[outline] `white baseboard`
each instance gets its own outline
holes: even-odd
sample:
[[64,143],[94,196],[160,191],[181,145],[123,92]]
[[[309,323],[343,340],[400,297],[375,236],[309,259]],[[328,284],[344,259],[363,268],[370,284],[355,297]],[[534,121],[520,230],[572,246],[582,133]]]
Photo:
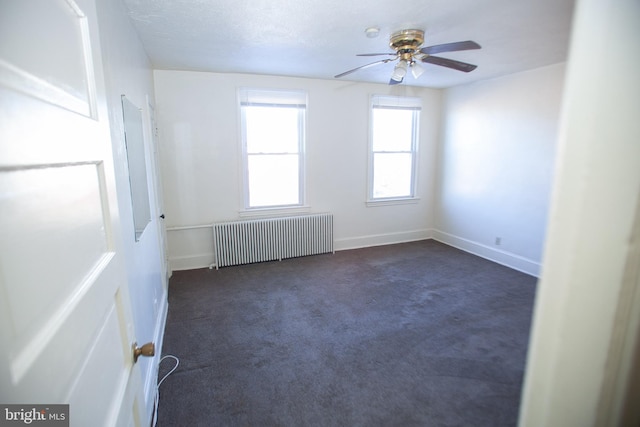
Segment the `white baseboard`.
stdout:
[[[432,229],[423,229],[404,232],[371,235],[340,239],[334,240],[334,248],[336,251],[400,243],[423,240],[428,239],[432,237]],[[203,268],[208,268],[214,261],[214,253],[201,253],[199,254],[188,255],[168,258],[171,271],[189,270]]]
[[213,253],[203,253],[201,254],[196,254],[169,258],[169,263],[171,271],[190,270],[194,269],[207,268],[213,263],[215,258]]
[[437,230],[433,230],[432,237],[435,240],[470,253],[533,276],[539,277],[541,267],[541,263],[509,252],[501,250],[463,238]]
[[[334,249],[337,251],[409,242],[434,238],[433,239],[451,246],[536,277],[540,277],[541,263],[503,250],[498,249],[438,230],[430,229],[423,229],[404,232],[380,234],[338,239],[334,240]],[[172,271],[189,270],[209,267],[214,261],[214,253],[203,253],[176,257],[171,257],[168,262]]]
[[337,251],[384,245],[410,242],[432,238],[432,229],[423,229],[403,232],[380,234],[338,239],[334,240],[334,249]]

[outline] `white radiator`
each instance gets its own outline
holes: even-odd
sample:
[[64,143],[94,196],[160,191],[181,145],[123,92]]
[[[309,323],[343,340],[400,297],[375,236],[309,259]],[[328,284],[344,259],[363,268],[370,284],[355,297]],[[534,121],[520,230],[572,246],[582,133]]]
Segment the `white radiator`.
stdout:
[[333,214],[313,214],[288,217],[234,221],[213,224],[214,249],[216,270],[220,267],[268,261],[333,252]]

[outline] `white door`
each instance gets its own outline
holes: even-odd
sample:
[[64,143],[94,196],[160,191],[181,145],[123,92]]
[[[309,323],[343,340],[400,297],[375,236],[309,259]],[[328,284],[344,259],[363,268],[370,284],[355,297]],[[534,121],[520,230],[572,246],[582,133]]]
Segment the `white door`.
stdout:
[[140,374],[134,364],[131,347],[134,340],[131,311],[122,257],[115,183],[94,0],[0,0],[0,402],[26,404],[69,404],[71,426],[146,425],[148,420],[141,420],[139,406],[142,401]]
[[158,170],[160,163],[158,148],[158,132],[155,114],[155,108],[147,96],[147,107],[150,130],[153,160],[152,169],[152,175],[154,183],[156,198],[156,211],[159,221],[157,221],[158,229],[159,242],[161,257],[161,267],[163,274],[163,286],[166,291],[168,287],[168,280],[171,273],[169,270],[168,251],[167,242],[165,221],[163,191],[161,176]]

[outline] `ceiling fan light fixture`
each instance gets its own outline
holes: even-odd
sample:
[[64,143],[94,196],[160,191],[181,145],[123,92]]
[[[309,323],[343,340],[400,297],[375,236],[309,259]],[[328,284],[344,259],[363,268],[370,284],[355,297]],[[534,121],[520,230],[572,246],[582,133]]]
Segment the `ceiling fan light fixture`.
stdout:
[[400,60],[394,69],[391,78],[392,80],[400,82],[402,81],[407,72],[408,64],[406,60]]
[[411,72],[414,78],[417,79],[423,74],[425,70],[424,69],[418,62],[413,62],[411,65]]

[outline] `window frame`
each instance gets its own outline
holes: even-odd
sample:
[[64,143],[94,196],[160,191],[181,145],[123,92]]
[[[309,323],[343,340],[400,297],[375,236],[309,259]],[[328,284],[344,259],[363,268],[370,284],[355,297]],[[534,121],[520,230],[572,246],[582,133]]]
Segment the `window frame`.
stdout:
[[[279,211],[288,212],[309,210],[305,203],[306,199],[305,170],[306,158],[305,154],[307,95],[306,91],[299,90],[238,88],[238,100],[242,172],[241,180],[243,207],[240,212],[241,216],[264,213],[268,214]],[[297,153],[279,153],[282,154],[296,154],[298,159],[298,203],[289,204],[250,206],[249,156],[258,155],[248,152],[245,107],[252,106],[287,108],[295,108],[298,112],[298,130]],[[273,155],[278,153],[264,153],[265,156]]]
[[[420,98],[399,96],[381,95],[374,94],[370,96],[369,109],[368,168],[368,178],[366,206],[379,206],[412,203],[416,203],[420,200],[417,196],[418,182],[418,163],[420,127],[420,118],[422,107],[422,102]],[[411,169],[410,188],[409,195],[386,197],[374,197],[374,158],[376,153],[411,153]],[[412,138],[410,151],[374,151],[374,109],[385,109],[408,110],[413,111],[411,137]]]

